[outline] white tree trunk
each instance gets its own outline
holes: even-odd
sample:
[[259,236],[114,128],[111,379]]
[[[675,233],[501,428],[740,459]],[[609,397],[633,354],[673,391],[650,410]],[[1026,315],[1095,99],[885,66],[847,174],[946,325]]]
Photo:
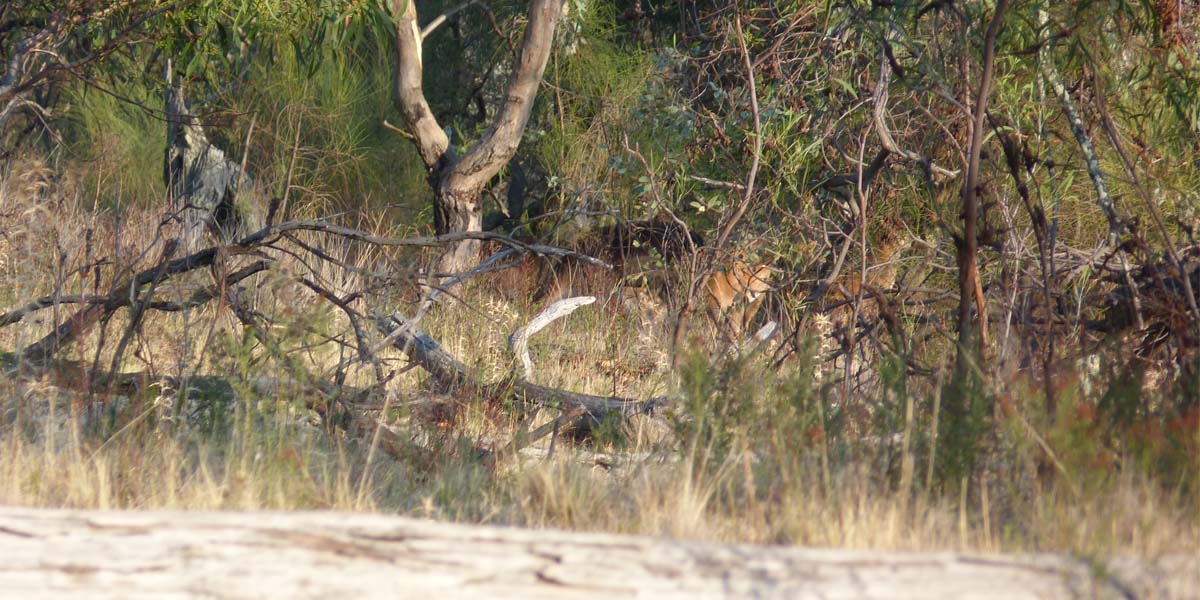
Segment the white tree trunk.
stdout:
[[329,513],[213,513],[80,511],[0,508],[0,597],[30,599],[53,598],[123,599],[210,598],[573,598],[998,598],[1197,597],[1197,557],[1161,558],[1154,569],[1131,560],[1095,568],[1059,555],[1012,557],[933,553],[872,552],[693,543],[640,537],[447,524],[384,515]]

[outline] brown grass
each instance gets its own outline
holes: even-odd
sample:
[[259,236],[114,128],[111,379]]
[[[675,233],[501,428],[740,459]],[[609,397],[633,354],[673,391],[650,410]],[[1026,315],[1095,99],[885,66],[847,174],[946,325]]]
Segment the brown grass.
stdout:
[[[252,382],[259,376],[331,379],[346,353],[324,339],[347,331],[346,317],[296,284],[295,273],[305,272],[342,294],[365,286],[371,276],[325,265],[310,273],[296,259],[281,255],[274,271],[255,280],[254,307],[272,319],[285,356],[273,356],[253,341],[218,303],[188,314],[153,315],[136,337],[120,369],[154,375],[219,375],[231,384],[235,400],[227,406],[153,386],[122,394],[101,394],[48,377],[10,376],[0,382],[0,503],[105,508],[248,509],[332,509],[399,512],[446,519],[650,534],[692,539],[867,548],[1071,551],[1091,555],[1200,552],[1200,518],[1194,510],[1197,458],[1193,452],[1182,467],[1164,472],[1130,448],[1105,448],[1101,430],[989,414],[995,434],[982,466],[966,479],[946,479],[928,449],[933,388],[913,386],[902,397],[884,387],[875,398],[855,398],[881,423],[869,429],[840,430],[813,420],[840,407],[803,364],[776,369],[757,362],[721,367],[702,359],[678,373],[668,370],[665,319],[640,314],[586,309],[549,328],[532,341],[537,382],[592,393],[644,397],[670,392],[684,399],[664,418],[638,418],[616,432],[582,444],[559,438],[550,457],[546,439],[490,468],[477,451],[504,446],[518,427],[519,411],[420,391],[424,375],[410,370],[388,384],[396,396],[381,421],[411,446],[411,454],[386,454],[373,445],[374,424],[344,430],[322,421],[304,401],[314,393],[302,383],[272,396],[256,392]],[[4,304],[11,306],[47,294],[103,293],[116,272],[152,264],[160,214],[150,210],[100,214],[89,209],[87,194],[34,161],[13,167],[0,182],[0,270]],[[483,285],[433,312],[422,326],[487,380],[503,377],[512,366],[503,340],[538,308],[492,294]],[[110,322],[102,345],[99,330],[61,357],[83,366],[106,365],[127,321],[123,314]],[[73,310],[63,305],[0,330],[0,348],[16,351]],[[363,270],[396,269],[404,257],[335,246],[336,254]],[[1062,473],[1049,479],[1039,474],[1040,441],[1053,445]],[[161,294],[181,297],[213,276],[200,272],[167,286]],[[1145,434],[1193,444],[1200,432],[1183,426]],[[414,407],[442,401],[461,407],[432,420]],[[348,372],[347,383],[370,383],[370,369],[355,367]],[[395,290],[383,290],[369,299],[394,309]],[[1036,414],[1035,401],[1007,404],[1019,415]],[[905,402],[917,406],[915,416],[904,417]],[[92,264],[105,258],[98,283]],[[389,370],[403,366],[390,354]],[[534,427],[553,415],[544,410]]]

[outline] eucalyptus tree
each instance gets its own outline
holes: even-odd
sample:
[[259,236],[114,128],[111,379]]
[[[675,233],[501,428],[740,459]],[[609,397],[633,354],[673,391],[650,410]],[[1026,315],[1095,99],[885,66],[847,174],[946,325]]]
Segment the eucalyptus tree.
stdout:
[[[461,156],[454,151],[446,131],[433,114],[423,88],[426,62],[422,50],[424,35],[420,26],[416,3],[411,0],[391,0],[395,24],[395,86],[397,106],[429,172],[429,181],[435,192],[435,226],[437,233],[481,231],[482,227],[481,195],[487,183],[505,167],[515,154],[532,111],[537,91],[554,43],[556,27],[562,13],[563,0],[531,0],[528,10],[526,29],[505,94],[488,127],[477,141]],[[460,272],[473,267],[477,261],[479,241],[467,239],[456,243],[443,254],[436,269],[441,274]]]

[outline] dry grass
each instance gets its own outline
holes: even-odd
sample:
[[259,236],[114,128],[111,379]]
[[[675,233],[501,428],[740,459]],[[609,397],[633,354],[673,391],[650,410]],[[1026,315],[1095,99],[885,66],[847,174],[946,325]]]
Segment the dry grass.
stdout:
[[[223,405],[197,391],[189,397],[151,385],[132,393],[102,395],[50,376],[5,378],[0,384],[0,503],[109,508],[248,509],[331,509],[399,512],[447,519],[651,534],[692,539],[895,549],[1056,550],[1092,555],[1200,552],[1200,518],[1195,510],[1197,455],[1168,475],[1119,448],[1117,460],[1097,461],[1109,454],[1086,449],[1089,432],[1040,425],[997,427],[983,466],[967,479],[947,479],[929,453],[929,423],[895,416],[895,397],[881,392],[876,421],[870,429],[834,428],[812,421],[834,406],[813,381],[811,364],[773,370],[756,363],[717,368],[702,360],[675,374],[666,367],[667,323],[650,316],[584,310],[541,333],[532,343],[538,383],[595,393],[645,397],[671,391],[685,398],[666,419],[638,418],[616,432],[579,445],[560,438],[551,457],[545,440],[492,468],[478,456],[479,447],[502,446],[518,426],[515,411],[453,398],[464,407],[436,424],[408,407],[440,398],[419,392],[423,375],[413,369],[388,384],[398,399],[383,417],[392,431],[411,443],[411,454],[385,454],[373,442],[373,424],[342,429],[322,420],[304,401],[313,392],[302,385],[264,395],[251,384],[257,376],[331,379],[346,353],[323,338],[346,333],[345,316],[296,285],[299,259],[282,256],[275,272],[256,279],[255,307],[273,320],[285,356],[264,352],[219,304],[181,314],[153,315],[135,338],[119,368],[159,375],[219,375],[229,380],[235,401]],[[118,271],[153,264],[159,215],[150,211],[99,214],[89,209],[85,193],[35,161],[14,167],[0,182],[0,265],[4,304],[11,306],[49,293],[86,294],[105,290],[86,266],[116,256],[99,268],[105,283]],[[503,302],[481,286],[429,316],[423,326],[488,380],[504,376],[512,364],[503,341],[536,307]],[[62,357],[82,365],[107,367],[126,324],[122,315],[108,323],[105,342],[97,331]],[[14,351],[42,335],[73,308],[61,306],[0,330],[0,347]],[[307,273],[340,293],[362,288],[370,277],[325,265]],[[1060,450],[1062,476],[1039,479],[1033,430]],[[341,248],[337,254],[362,269],[395,268],[401,258]],[[209,282],[212,275],[193,274],[161,292],[174,296]],[[931,388],[907,391],[926,417]],[[349,371],[347,383],[368,383],[368,368]],[[1177,439],[1200,441],[1200,431],[1185,429]],[[371,301],[393,302],[385,289]],[[892,436],[912,432],[909,446]]]

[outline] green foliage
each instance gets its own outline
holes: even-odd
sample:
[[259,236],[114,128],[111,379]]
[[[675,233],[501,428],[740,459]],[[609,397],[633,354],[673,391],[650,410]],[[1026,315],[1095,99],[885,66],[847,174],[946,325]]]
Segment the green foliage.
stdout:
[[78,82],[64,89],[65,107],[61,128],[66,160],[87,163],[82,189],[87,195],[84,205],[94,204],[105,209],[123,206],[147,207],[161,205],[165,200],[162,176],[166,134],[166,125],[153,110],[162,105],[161,95],[157,90],[136,79],[128,79],[117,90],[120,98],[94,87]]
[[721,466],[736,451],[745,450],[747,430],[751,427],[750,418],[755,412],[755,403],[760,399],[748,364],[732,361],[718,369],[713,369],[707,357],[695,352],[681,370],[681,384],[682,406],[675,420],[676,437],[682,441],[684,454],[694,459],[701,470],[710,470]]
[[[382,211],[396,222],[411,222],[415,211],[427,204],[430,192],[424,180],[426,172],[410,141],[380,126],[384,120],[394,119],[391,98],[391,70],[387,42],[366,29],[360,37],[348,39],[345,46],[322,48],[317,59],[301,57],[288,44],[275,48],[273,61],[260,60],[251,66],[249,78],[255,84],[237,88],[222,100],[236,113],[255,116],[256,129],[251,138],[251,171],[275,190],[280,190],[291,167],[294,188],[304,190],[298,214],[314,211],[324,214],[344,210]],[[228,134],[231,144],[240,145],[251,120],[242,116]],[[294,169],[290,157],[297,155]]]
[[298,58],[307,65],[318,65],[325,49],[331,45],[327,37],[338,26],[372,18],[375,1],[327,0],[311,3],[298,3],[286,0],[196,0],[163,15],[158,26],[163,34],[158,43],[159,49],[169,58],[174,59],[181,76],[186,79],[200,78],[219,90],[231,75],[244,74],[258,59],[273,63],[279,49],[286,46],[291,50],[290,58]]
[[630,145],[641,146],[650,157],[662,156],[663,142],[657,122],[647,118],[640,108],[653,92],[653,76],[670,76],[666,71],[655,68],[648,54],[620,41],[615,28],[615,15],[610,5],[589,2],[590,11],[574,17],[581,30],[576,34],[586,42],[575,45],[570,53],[558,47],[547,68],[546,77],[551,87],[541,94],[541,102],[546,108],[540,119],[527,130],[527,138],[537,142],[537,157],[550,177],[550,187],[565,194],[575,194],[604,181],[601,192],[604,205],[622,212],[630,207],[631,196],[623,191],[631,188],[638,175],[615,165],[627,156],[622,148],[624,136],[628,136]]
[[984,458],[989,444],[988,435],[992,426],[991,420],[993,401],[980,374],[973,369],[951,379],[942,390],[943,406],[938,435],[939,476],[948,489],[954,489],[959,481],[970,476]]

